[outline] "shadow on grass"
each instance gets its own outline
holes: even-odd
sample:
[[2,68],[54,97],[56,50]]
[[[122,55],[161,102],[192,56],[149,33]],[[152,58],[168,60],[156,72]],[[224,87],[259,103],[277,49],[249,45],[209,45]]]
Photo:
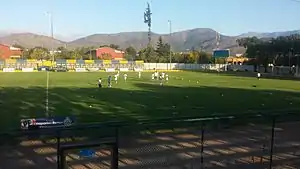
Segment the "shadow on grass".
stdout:
[[[299,108],[300,94],[295,92],[241,89],[203,86],[195,87],[182,87],[164,86],[136,83],[135,87],[140,90],[127,90],[115,88],[68,88],[58,87],[49,89],[49,107],[52,115],[76,115],[79,122],[94,122],[114,120],[129,120],[145,118],[151,119],[174,116],[205,116],[213,114],[229,114],[249,112],[268,112],[273,113],[280,109],[286,110]],[[156,131],[146,134],[140,133],[133,135],[120,135],[120,168],[170,168],[174,167],[199,168],[201,141],[201,131],[197,128],[186,128],[176,129],[169,128],[164,131]],[[257,167],[267,166],[268,156],[270,149],[270,126],[263,125],[256,126],[246,125],[240,128],[213,130],[207,129],[205,133],[204,163],[209,168],[241,168],[259,166]],[[1,88],[1,125],[2,129],[15,128],[19,125],[19,119],[27,117],[45,117],[44,88],[34,87],[30,88]],[[15,168],[54,168],[56,154],[55,143],[46,143],[39,140],[26,140],[13,147],[1,147],[0,159],[8,158],[4,164],[8,166],[14,164]],[[275,153],[278,165],[285,163],[290,160],[300,158],[295,152],[300,144],[300,140],[294,130],[297,126],[278,126],[276,137]],[[91,159],[86,160],[78,158],[78,152],[69,152],[69,165],[78,167],[85,163],[84,168],[91,168],[108,163],[109,155],[105,149],[98,149],[97,154],[101,160]],[[291,161],[292,165],[298,166],[299,162]],[[96,166],[87,166],[88,161]],[[263,144],[265,148],[263,152],[261,148]]]
[[[180,116],[206,116],[214,114],[231,114],[251,112],[257,113],[260,112],[268,112],[272,113],[277,111],[299,109],[300,97],[300,92],[293,92],[274,90],[258,90],[258,88],[248,89],[213,87],[207,86],[189,87],[162,86],[153,84],[141,83],[136,83],[135,86],[138,90],[127,90],[116,88],[77,88],[57,87],[49,89],[49,111],[52,116],[68,116],[72,115],[77,117],[78,122],[82,123],[87,122],[97,122],[142,119],[153,119],[165,117]],[[19,122],[21,118],[41,117],[45,117],[45,89],[40,87],[22,88],[11,88],[7,87],[0,90],[1,100],[0,111],[1,124],[0,125],[2,130],[15,128],[19,128]]]

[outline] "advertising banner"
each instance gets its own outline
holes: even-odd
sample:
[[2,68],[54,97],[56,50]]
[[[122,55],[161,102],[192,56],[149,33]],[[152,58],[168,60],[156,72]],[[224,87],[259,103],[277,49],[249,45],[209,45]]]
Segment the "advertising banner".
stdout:
[[121,73],[122,72],[126,72],[130,70],[127,68],[120,68]]
[[93,72],[99,71],[99,68],[88,68],[88,71]]
[[22,68],[22,72],[33,72],[34,70],[34,68]]
[[76,68],[75,71],[78,72],[86,72],[87,71],[86,68]]
[[213,50],[213,57],[218,58],[226,58],[230,56],[230,50],[228,49],[220,49],[216,50]]
[[143,69],[139,68],[134,68],[134,71],[141,72],[139,71],[143,71]]
[[32,129],[49,128],[67,127],[75,124],[75,118],[73,117],[50,117],[46,118],[40,118],[22,119],[20,120],[21,128],[22,129]]
[[3,72],[15,72],[15,68],[3,68]]
[[115,72],[115,68],[106,68],[105,71],[108,72]]

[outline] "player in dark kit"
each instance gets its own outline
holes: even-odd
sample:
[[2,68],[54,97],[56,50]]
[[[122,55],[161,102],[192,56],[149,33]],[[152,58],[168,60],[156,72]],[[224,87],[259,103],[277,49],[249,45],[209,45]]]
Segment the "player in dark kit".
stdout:
[[108,87],[111,88],[111,83],[112,77],[110,76],[108,76]]
[[160,84],[162,87],[163,83],[163,79],[162,75],[159,75]]

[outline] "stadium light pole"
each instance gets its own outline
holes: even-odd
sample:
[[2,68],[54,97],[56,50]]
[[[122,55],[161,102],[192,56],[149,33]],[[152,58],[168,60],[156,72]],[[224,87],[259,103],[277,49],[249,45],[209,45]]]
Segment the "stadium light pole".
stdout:
[[171,44],[172,30],[172,21],[170,20],[168,20],[169,28],[169,47],[170,45],[169,51],[169,55],[170,69],[171,69],[172,58],[171,51]]
[[54,51],[53,46],[54,37],[53,28],[53,17],[51,12],[46,12],[46,16],[47,15],[49,20],[50,34],[52,39],[51,46],[51,50],[50,54],[52,55],[52,62],[54,62],[54,53],[53,49]]

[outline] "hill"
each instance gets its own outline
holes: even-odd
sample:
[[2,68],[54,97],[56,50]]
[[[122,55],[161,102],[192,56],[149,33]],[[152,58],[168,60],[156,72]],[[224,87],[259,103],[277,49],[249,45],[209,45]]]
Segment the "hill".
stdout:
[[[18,44],[25,47],[29,48],[37,46],[42,46],[48,48],[55,48],[67,45],[71,49],[77,47],[84,47],[91,46],[98,47],[101,45],[115,44],[120,46],[123,50],[124,49],[129,46],[132,46],[138,50],[147,46],[148,40],[147,32],[121,32],[123,33],[109,34],[96,34],[92,35],[72,41],[66,42],[52,38],[47,36],[30,33],[18,33],[7,35],[2,34],[0,37],[0,43],[7,44]],[[201,49],[209,52],[216,48],[216,36],[217,32],[212,29],[208,28],[199,28],[177,32],[172,33],[171,38],[169,34],[160,34],[152,33],[152,42],[154,46],[160,36],[162,36],[163,40],[164,41],[171,44],[172,50],[177,51],[185,51],[189,50],[193,48],[197,49]],[[267,33],[263,33],[251,32],[247,33],[237,36],[230,36],[220,35],[220,43],[219,47],[223,49],[231,49],[232,54],[238,53],[242,53],[245,49],[237,46],[236,39],[243,37],[256,36],[260,38],[267,38],[281,36],[286,36],[300,32],[298,29],[294,31],[277,32]]]
[[271,33],[266,32],[262,33],[256,32],[250,32],[239,35],[239,37],[250,37],[255,36],[259,38],[275,38],[279,36],[288,36],[294,34],[300,34],[300,30],[292,30],[294,31],[289,31],[273,32],[269,32]]
[[[212,51],[216,46],[216,34],[217,32],[211,29],[205,28],[196,28],[198,29],[193,29],[179,32],[175,32],[170,35],[168,34],[160,34],[152,33],[152,42],[153,46],[161,35],[163,40],[164,41],[171,44],[172,50],[177,51],[185,51],[189,50],[193,48],[198,49],[202,49],[206,51]],[[129,46],[133,46],[134,48],[139,49],[143,48],[148,44],[148,39],[147,32],[121,32],[123,33],[111,34],[96,34],[92,35],[82,38],[76,40],[68,43],[68,46],[72,47],[87,46],[98,46],[106,44],[118,44],[121,48],[125,48]],[[243,49],[237,46],[236,37],[232,37],[228,36],[220,35],[220,47],[225,49],[229,48],[236,52],[242,51]]]
[[0,37],[0,43],[4,44],[8,44],[12,45],[13,44],[17,44],[25,47],[28,48],[36,47],[36,46],[49,48],[56,48],[60,46],[64,46],[66,42],[61,41],[56,39],[52,39],[52,38],[47,36],[34,34],[32,33],[14,33],[16,34],[5,35],[7,36]]
[[[30,48],[37,46],[42,46],[48,48],[55,48],[66,45],[70,48],[92,46],[97,47],[102,45],[113,44],[117,44],[123,49],[129,46],[132,46],[138,50],[147,46],[148,40],[147,32],[121,32],[123,33],[109,34],[96,34],[92,35],[69,42],[66,42],[52,38],[47,36],[30,33],[17,33],[4,36],[0,38],[0,43],[7,44],[17,44],[25,47]],[[152,42],[154,46],[160,35],[164,39],[162,40],[172,45],[172,50],[177,51],[185,51],[189,50],[193,48],[197,49],[201,49],[207,51],[212,51],[216,46],[216,31],[208,28],[199,28],[178,32],[173,32],[171,38],[169,34],[160,34],[152,33]],[[220,48],[230,48],[233,53],[242,52],[244,48],[237,47],[236,41],[236,37],[232,37],[228,36],[220,35]]]

